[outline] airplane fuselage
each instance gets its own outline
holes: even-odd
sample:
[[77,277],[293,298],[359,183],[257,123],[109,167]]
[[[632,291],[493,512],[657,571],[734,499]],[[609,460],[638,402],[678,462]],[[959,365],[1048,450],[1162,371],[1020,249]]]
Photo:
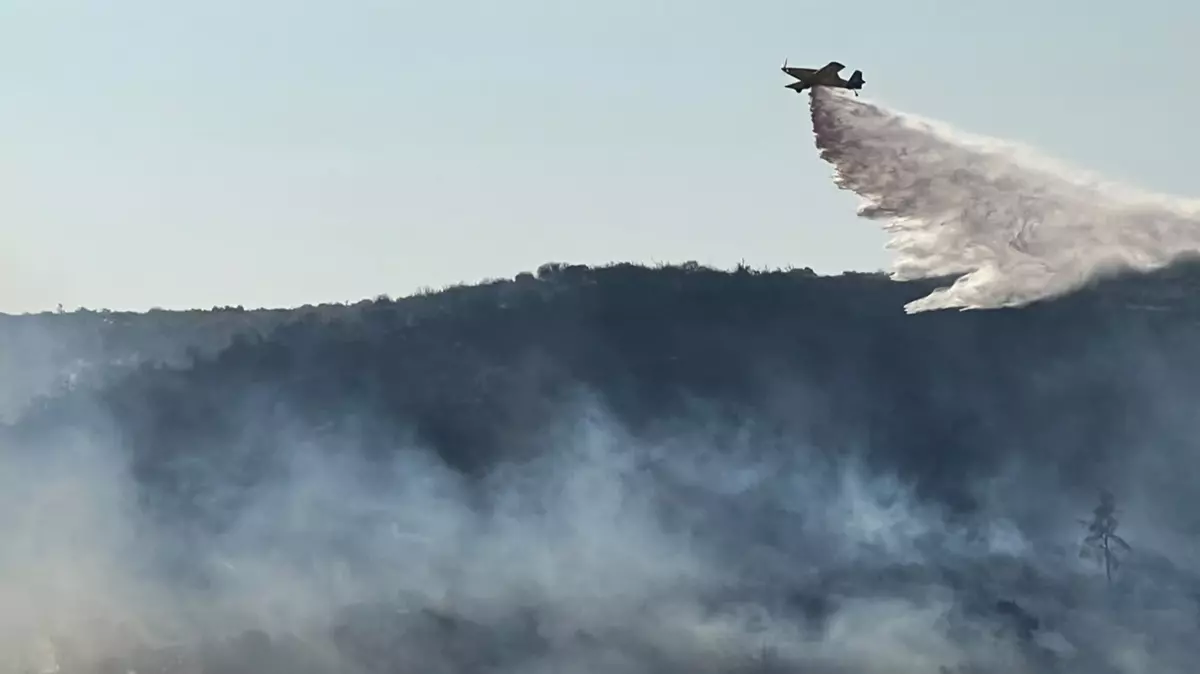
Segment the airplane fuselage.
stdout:
[[838,62],[832,61],[820,69],[790,67],[785,63],[781,70],[799,81],[786,85],[786,87],[798,93],[815,86],[822,86],[851,89],[857,92],[864,84],[861,71],[856,70],[849,79],[842,78],[839,73],[846,67]]

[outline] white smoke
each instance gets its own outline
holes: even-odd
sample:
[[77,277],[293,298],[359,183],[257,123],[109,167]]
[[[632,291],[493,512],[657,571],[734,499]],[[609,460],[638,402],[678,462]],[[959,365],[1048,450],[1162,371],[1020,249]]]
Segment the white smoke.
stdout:
[[818,88],[810,96],[816,144],[823,158],[835,167],[836,184],[865,198],[859,216],[888,221],[889,248],[895,252],[892,275],[897,281],[957,275],[955,282],[905,306],[909,313],[948,308],[976,309],[1018,306],[1069,293],[1105,275],[1122,270],[1152,271],[1200,250],[1200,201],[1161,195],[1111,183],[1079,169],[1059,163],[1019,144],[964,133],[943,124],[868,103],[841,91]]

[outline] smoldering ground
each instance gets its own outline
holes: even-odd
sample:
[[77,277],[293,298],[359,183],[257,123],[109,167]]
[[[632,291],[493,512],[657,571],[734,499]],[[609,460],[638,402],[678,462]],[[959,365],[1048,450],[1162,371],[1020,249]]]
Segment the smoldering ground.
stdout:
[[[1074,520],[1094,505],[1076,492],[1056,492],[1052,470],[1026,461],[992,475],[970,475],[982,508],[956,514],[935,498],[921,498],[898,474],[853,451],[826,452],[803,434],[714,433],[697,420],[676,420],[668,441],[635,437],[587,398],[546,428],[554,452],[496,463],[482,476],[459,475],[418,444],[394,447],[387,462],[364,459],[353,447],[361,439],[306,437],[299,422],[263,430],[282,448],[280,464],[241,484],[204,477],[222,473],[198,459],[191,474],[201,517],[192,523],[150,512],[148,493],[172,487],[139,483],[119,445],[88,436],[5,449],[0,495],[5,544],[0,548],[0,636],[10,672],[177,671],[381,672],[385,671],[622,672],[770,671],[879,673],[957,671],[1008,672],[1184,672],[1195,661],[1193,579],[1172,564],[1173,549],[1153,550],[1141,540],[1112,590],[1099,570],[1076,555],[1081,529]],[[1156,498],[1163,507],[1179,494],[1142,492],[1130,509]]]

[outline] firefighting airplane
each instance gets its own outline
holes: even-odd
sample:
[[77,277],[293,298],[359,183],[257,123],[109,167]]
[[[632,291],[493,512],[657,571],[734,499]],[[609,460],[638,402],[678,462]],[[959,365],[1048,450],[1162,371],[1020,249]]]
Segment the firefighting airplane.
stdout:
[[846,66],[836,61],[831,61],[820,69],[788,67],[786,59],[781,69],[785,73],[799,80],[785,86],[799,93],[808,88],[815,86],[823,86],[844,88],[853,90],[856,96],[865,83],[861,70],[855,70],[848,80],[842,79],[839,74]]

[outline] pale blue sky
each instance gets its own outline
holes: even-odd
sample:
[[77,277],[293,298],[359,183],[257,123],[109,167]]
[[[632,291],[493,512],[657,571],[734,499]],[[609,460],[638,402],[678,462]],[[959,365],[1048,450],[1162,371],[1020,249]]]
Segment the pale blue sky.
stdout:
[[1200,62],[1200,4],[1183,0],[1018,0],[994,4],[959,1],[646,0],[568,1],[203,0],[0,0],[0,312],[78,306],[121,308],[290,305],[346,300],[518,273],[550,260],[595,264],[618,260],[810,266],[822,272],[884,268],[888,262],[877,225],[855,218],[856,196],[836,191],[812,144],[806,98],[785,90],[781,62],[819,65],[833,58],[865,72],[867,96],[974,131],[1028,141],[1061,158],[1157,190],[1200,196],[1193,159],[1200,154],[1200,86],[1190,67]]

